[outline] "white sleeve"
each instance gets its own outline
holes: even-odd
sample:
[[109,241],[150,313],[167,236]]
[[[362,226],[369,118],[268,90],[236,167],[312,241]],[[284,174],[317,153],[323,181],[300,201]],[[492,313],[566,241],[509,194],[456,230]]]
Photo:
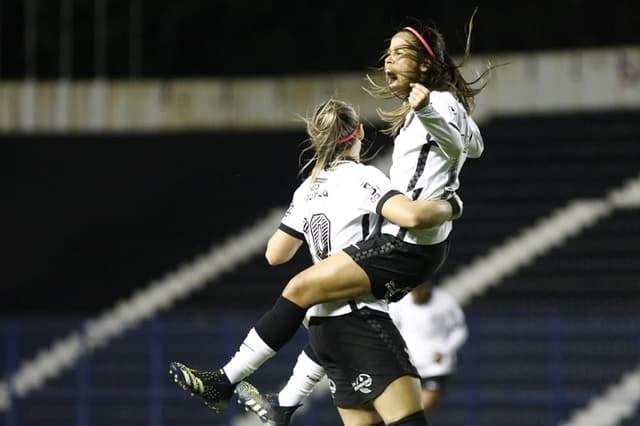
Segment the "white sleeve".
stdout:
[[401,309],[400,305],[398,300],[398,302],[394,302],[389,304],[388,306],[389,310],[388,312],[395,326],[400,330],[402,326],[402,320]]
[[467,339],[468,333],[465,317],[462,309],[454,298],[448,295],[447,299],[450,303],[449,313],[447,323],[447,327],[449,331],[444,345],[443,352],[450,354],[454,354],[460,349]]
[[389,178],[378,169],[373,166],[364,166],[363,172],[360,179],[358,190],[360,205],[364,211],[377,214],[381,214],[382,205],[392,195],[401,193],[394,189]]
[[476,158],[480,157],[484,150],[484,143],[479,129],[476,123],[472,118],[468,117],[467,121],[469,125],[468,127],[469,133],[467,136],[467,142],[466,146],[467,150],[467,154],[469,158]]
[[294,193],[292,200],[280,224],[279,229],[299,239],[304,240],[304,222],[303,201],[304,191],[302,190],[303,185],[307,184],[307,180],[303,184],[298,187]]
[[467,114],[463,107],[450,93],[431,92],[430,103],[415,114],[446,155],[453,159],[460,157],[461,152],[465,151],[469,157],[476,158],[480,156],[484,148],[483,141],[478,126]]

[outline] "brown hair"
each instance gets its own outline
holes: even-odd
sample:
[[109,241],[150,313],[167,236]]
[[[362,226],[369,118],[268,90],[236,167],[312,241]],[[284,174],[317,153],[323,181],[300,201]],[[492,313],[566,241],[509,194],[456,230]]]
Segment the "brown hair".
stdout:
[[306,129],[308,137],[307,144],[302,153],[313,151],[312,158],[307,161],[301,169],[300,174],[312,164],[311,181],[314,182],[321,171],[333,167],[340,161],[347,159],[351,148],[357,137],[357,132],[356,128],[360,126],[359,115],[355,107],[343,101],[332,98],[316,107],[312,117],[300,117],[306,124]]
[[[437,91],[448,91],[454,94],[469,114],[475,107],[474,98],[486,85],[493,66],[489,66],[475,79],[471,81],[465,80],[460,70],[469,58],[470,54],[470,38],[473,25],[474,11],[468,23],[466,30],[466,43],[464,55],[460,63],[456,63],[448,52],[442,35],[436,27],[418,23],[409,28],[404,27],[395,33],[406,32],[411,34],[410,42],[407,50],[407,56],[414,60],[419,82],[429,89]],[[405,118],[412,108],[407,103],[394,110],[388,111],[378,110],[379,117],[389,125],[383,132],[389,134],[396,134],[402,126]],[[369,87],[364,89],[373,96],[386,99],[395,97],[387,85],[378,83],[371,77],[367,76]],[[387,50],[382,57],[382,62],[390,54]],[[417,31],[422,38],[421,41],[412,30]],[[427,43],[431,50],[426,50],[423,40]],[[421,65],[426,67],[425,71],[420,69]],[[478,87],[474,87],[477,83],[481,83]]]

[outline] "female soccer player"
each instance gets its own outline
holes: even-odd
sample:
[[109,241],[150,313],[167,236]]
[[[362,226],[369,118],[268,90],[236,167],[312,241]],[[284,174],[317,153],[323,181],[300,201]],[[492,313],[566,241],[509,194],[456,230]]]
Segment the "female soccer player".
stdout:
[[463,310],[456,300],[444,290],[428,283],[417,287],[400,301],[390,305],[389,313],[394,323],[398,328],[406,343],[419,374],[422,386],[424,411],[428,414],[434,411],[445,392],[450,381],[455,373],[457,360],[457,354],[467,339],[468,331]]
[[[376,227],[378,214],[403,226],[420,227],[433,227],[451,219],[459,204],[456,196],[450,201],[410,200],[393,188],[389,179],[377,169],[360,163],[361,140],[365,136],[354,107],[341,101],[331,100],[322,105],[307,123],[310,146],[314,152],[314,167],[310,175],[295,191],[292,202],[279,227],[267,244],[266,257],[271,265],[289,261],[306,240],[315,265],[338,253],[344,248],[364,240]],[[409,359],[402,338],[389,317],[387,302],[371,295],[362,295],[351,299],[314,305],[308,311],[311,348],[318,357],[334,384],[334,399],[345,424],[369,424],[383,419],[387,422],[404,421],[398,424],[427,424],[405,422],[417,413],[422,414],[417,372]],[[195,371],[176,363],[173,367],[178,381],[186,387],[199,389],[198,379],[202,381],[206,394],[208,373]],[[250,335],[245,344],[259,350],[260,341]],[[368,355],[362,358],[363,347]]]
[[[450,221],[428,228],[414,229],[419,221],[406,222],[394,221],[391,214],[408,207],[408,200],[397,195],[399,209],[386,203],[379,208],[382,215],[392,220],[382,225],[382,232],[337,252],[299,273],[290,280],[271,310],[264,314],[249,333],[239,350],[223,368],[214,372],[193,370],[179,363],[173,363],[171,369],[177,381],[190,391],[203,397],[210,407],[222,407],[228,401],[237,383],[251,374],[294,336],[308,308],[317,304],[369,296],[388,301],[396,301],[435,273],[445,261],[452,227]],[[401,190],[410,198],[419,201],[445,199],[459,187],[459,174],[467,157],[479,157],[483,150],[483,141],[477,126],[470,116],[474,96],[480,91],[466,81],[446,50],[443,38],[434,28],[425,26],[421,30],[407,26],[395,34],[391,40],[385,59],[386,87],[374,85],[370,92],[377,96],[396,96],[406,101],[399,109],[381,114],[389,125],[388,131],[395,136],[391,180],[395,188]],[[273,245],[294,237],[281,229],[274,236]],[[352,134],[356,126],[339,133],[339,140]],[[309,232],[319,232],[326,224],[315,227],[309,227]]]

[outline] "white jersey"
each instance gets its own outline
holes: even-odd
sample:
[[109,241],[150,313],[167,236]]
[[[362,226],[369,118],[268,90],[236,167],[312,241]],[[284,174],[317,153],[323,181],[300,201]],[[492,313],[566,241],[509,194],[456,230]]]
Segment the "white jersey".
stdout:
[[[390,304],[389,314],[405,340],[413,362],[422,378],[451,374],[455,371],[457,352],[467,339],[467,329],[462,309],[454,298],[443,290],[438,288],[433,288],[429,301],[423,304],[415,304],[411,292],[398,302]],[[442,358],[439,362],[435,362],[436,354],[441,354]]]
[[[297,238],[305,240],[315,263],[367,237],[373,229],[384,202],[389,196],[399,193],[392,186],[390,180],[377,168],[352,161],[342,161],[332,170],[325,170],[321,172],[314,183],[308,178],[296,189],[291,203],[280,225],[280,229]],[[313,306],[308,312],[307,316],[327,316],[340,315],[351,311],[348,301],[340,301]],[[365,306],[387,312],[388,308],[386,302],[368,296],[356,300],[358,308]]]
[[[394,139],[393,160],[390,170],[390,178],[396,188],[402,191],[411,199],[426,199],[433,200],[445,198],[459,188],[459,177],[461,169],[467,157],[478,158],[485,147],[478,127],[459,101],[451,93],[432,91],[430,95],[430,103],[423,109],[408,114],[404,126]],[[407,230],[403,238],[407,243],[431,245],[444,241],[452,230],[452,222],[448,221],[439,226],[425,229]],[[400,227],[387,221],[381,230],[384,234],[398,235]]]

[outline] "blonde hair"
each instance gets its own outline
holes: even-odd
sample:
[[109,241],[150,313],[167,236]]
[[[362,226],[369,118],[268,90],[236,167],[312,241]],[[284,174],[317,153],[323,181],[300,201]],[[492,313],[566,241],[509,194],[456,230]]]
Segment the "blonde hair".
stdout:
[[[435,56],[431,56],[420,39],[410,30],[405,27],[396,33],[407,32],[411,35],[406,55],[416,62],[416,74],[404,76],[416,80],[431,90],[452,92],[462,104],[467,112],[471,113],[475,106],[474,98],[487,85],[493,66],[488,66],[476,79],[469,81],[465,80],[460,70],[467,61],[470,55],[470,38],[473,25],[474,11],[468,23],[466,30],[466,43],[464,55],[460,63],[455,63],[451,56],[447,51],[443,35],[434,27],[420,24],[415,26],[416,30],[432,49]],[[411,110],[411,106],[407,103],[392,111],[378,110],[378,116],[389,125],[383,132],[387,134],[396,135],[403,125],[406,116]],[[371,76],[367,75],[368,88],[363,88],[373,97],[388,99],[396,96],[385,83],[377,83]],[[386,51],[382,58],[383,62],[390,52]],[[420,70],[421,65],[427,66],[425,71]],[[473,86],[480,83],[478,87]]]
[[354,106],[343,101],[332,98],[318,106],[311,117],[300,117],[306,124],[306,130],[308,137],[306,146],[301,155],[312,150],[312,158],[307,161],[301,169],[300,174],[313,164],[311,172],[311,182],[315,182],[320,172],[334,167],[338,162],[349,158],[349,152],[354,143],[358,138],[358,131],[360,124],[358,112]]

